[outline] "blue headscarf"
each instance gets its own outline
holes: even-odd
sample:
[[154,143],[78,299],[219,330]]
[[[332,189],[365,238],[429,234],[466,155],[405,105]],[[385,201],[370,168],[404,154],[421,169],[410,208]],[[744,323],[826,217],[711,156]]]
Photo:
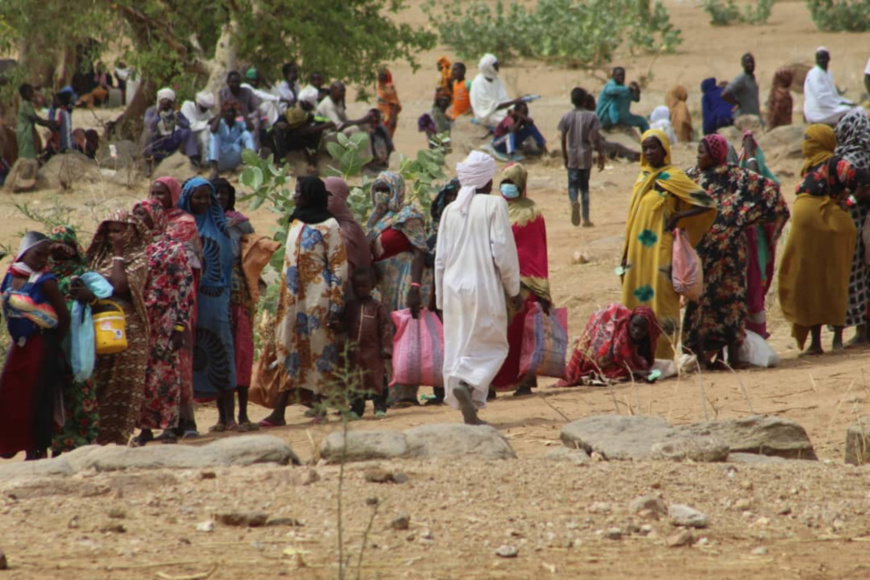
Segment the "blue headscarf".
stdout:
[[716,133],[719,128],[729,126],[733,124],[732,105],[724,100],[722,97],[723,88],[717,85],[716,79],[711,77],[701,82],[702,100],[703,130],[705,135]]
[[199,215],[193,214],[202,240],[203,252],[202,277],[198,287],[196,337],[194,355],[194,392],[199,396],[213,396],[224,390],[236,388],[234,357],[234,347],[230,319],[230,288],[233,264],[233,254],[232,243],[223,210],[218,202],[213,184],[200,177],[196,177],[185,182],[178,204],[179,208],[192,215],[191,202],[194,191],[203,186],[209,187],[211,203],[208,211]]

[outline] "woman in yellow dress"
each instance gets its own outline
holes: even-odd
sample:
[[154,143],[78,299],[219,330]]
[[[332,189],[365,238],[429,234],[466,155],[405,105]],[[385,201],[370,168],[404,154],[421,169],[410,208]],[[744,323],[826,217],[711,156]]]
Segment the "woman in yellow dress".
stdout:
[[647,306],[653,309],[662,331],[657,343],[655,358],[672,359],[679,330],[680,312],[679,296],[674,290],[671,278],[671,267],[673,247],[673,230],[678,227],[686,232],[692,245],[697,245],[714,221],[716,214],[716,201],[680,169],[671,165],[670,144],[664,132],[652,129],[642,135],[641,171],[635,184],[625,229],[625,243],[620,271],[622,278],[622,304],[630,310],[638,306]]

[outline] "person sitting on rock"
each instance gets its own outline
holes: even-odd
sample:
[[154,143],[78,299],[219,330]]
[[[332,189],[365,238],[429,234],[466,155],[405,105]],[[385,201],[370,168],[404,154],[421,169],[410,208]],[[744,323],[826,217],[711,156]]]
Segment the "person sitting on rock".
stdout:
[[145,114],[144,126],[147,137],[147,141],[144,151],[146,162],[146,175],[150,178],[154,163],[161,161],[179,150],[185,155],[192,158],[197,155],[197,146],[190,129],[190,123],[182,113],[175,111],[176,95],[172,89],[165,88],[158,91],[157,96],[157,104],[148,108]]
[[637,82],[633,81],[626,88],[625,83],[625,68],[617,67],[612,70],[612,77],[604,86],[599,96],[596,112],[603,129],[607,129],[619,125],[624,125],[637,128],[643,133],[650,129],[649,124],[643,116],[631,114],[630,109],[631,102],[639,102],[641,93],[640,87]]
[[222,114],[212,119],[210,128],[211,132],[208,153],[208,161],[212,168],[210,180],[218,179],[220,172],[233,170],[242,164],[242,151],[246,149],[255,150],[255,145],[252,133],[253,129],[253,120],[247,115],[242,122],[238,117],[242,112],[242,108],[237,101],[230,100],[222,102]]

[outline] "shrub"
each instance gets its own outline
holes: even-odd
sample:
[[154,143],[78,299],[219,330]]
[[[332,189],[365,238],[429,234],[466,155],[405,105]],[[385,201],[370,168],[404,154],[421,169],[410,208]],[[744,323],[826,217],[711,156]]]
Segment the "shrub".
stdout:
[[461,58],[473,61],[488,52],[496,54],[503,63],[523,56],[565,63],[570,66],[595,68],[610,61],[616,49],[626,42],[632,51],[673,52],[681,42],[680,31],[671,25],[667,9],[658,0],[651,6],[650,0],[538,0],[534,10],[528,11],[516,1],[506,4],[501,0],[497,0],[493,9],[481,2],[467,3],[455,0],[440,5],[440,11],[436,13],[436,2],[431,0],[424,8],[434,26],[439,32],[442,42],[451,47]]
[[805,0],[813,20],[819,30],[827,32],[845,31],[858,32],[870,30],[870,0]]

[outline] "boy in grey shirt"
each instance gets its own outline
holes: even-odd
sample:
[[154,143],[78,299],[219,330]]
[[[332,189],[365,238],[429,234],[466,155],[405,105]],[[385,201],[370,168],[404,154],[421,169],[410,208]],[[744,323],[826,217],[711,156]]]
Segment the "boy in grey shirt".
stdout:
[[589,180],[593,159],[593,149],[598,152],[598,171],[604,170],[605,156],[603,150],[603,140],[600,134],[600,122],[595,113],[586,109],[587,91],[577,86],[571,91],[571,101],[575,108],[563,116],[557,127],[561,134],[561,145],[564,164],[568,172],[568,191],[572,209],[571,221],[574,226],[580,225],[581,205],[578,201],[578,191],[582,206],[583,227],[593,227],[589,217]]

